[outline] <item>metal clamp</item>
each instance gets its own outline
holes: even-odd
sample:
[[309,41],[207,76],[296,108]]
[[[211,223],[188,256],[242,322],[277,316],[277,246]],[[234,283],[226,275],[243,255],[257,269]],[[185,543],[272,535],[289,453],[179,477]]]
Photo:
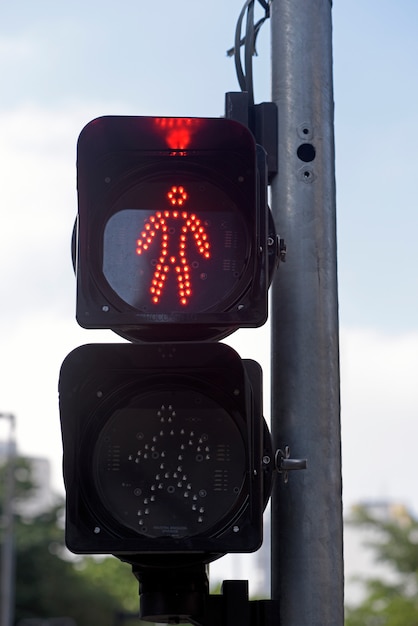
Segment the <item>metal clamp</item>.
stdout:
[[275,467],[278,473],[283,474],[283,482],[287,484],[289,477],[287,472],[297,470],[302,470],[307,468],[307,459],[294,459],[290,458],[290,450],[289,446],[285,446],[284,451],[281,449],[277,449],[275,456]]

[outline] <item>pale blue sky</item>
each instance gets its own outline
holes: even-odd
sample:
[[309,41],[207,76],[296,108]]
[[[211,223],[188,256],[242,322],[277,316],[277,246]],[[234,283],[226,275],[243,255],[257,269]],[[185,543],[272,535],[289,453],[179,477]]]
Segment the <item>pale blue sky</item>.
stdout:
[[[0,6],[0,200],[0,282],[2,293],[0,344],[2,351],[0,409],[17,414],[19,444],[24,452],[52,457],[55,485],[59,484],[61,450],[57,400],[58,366],[69,351],[81,343],[117,340],[112,334],[80,330],[75,323],[75,286],[70,257],[70,236],[76,211],[75,152],[78,133],[89,120],[103,114],[222,116],[225,92],[238,90],[233,61],[224,54],[231,45],[243,0],[215,0],[205,3],[188,0],[149,2],[138,0],[70,2],[20,0]],[[347,505],[362,498],[388,497],[404,501],[418,511],[418,495],[415,488],[415,443],[418,437],[417,411],[418,333],[416,155],[418,140],[417,110],[418,6],[415,0],[337,0],[333,7],[340,305],[341,337],[344,494]],[[254,65],[256,101],[270,99],[270,23],[266,22],[260,36]],[[268,335],[262,331],[247,331],[233,339],[240,355],[260,360],[268,378]],[[403,458],[402,469],[395,473],[388,458]]]
[[418,76],[416,67],[418,52],[416,33],[418,21],[418,6],[414,1],[384,2],[334,2],[334,48],[339,239],[340,296],[342,320],[345,324],[366,326],[396,333],[417,329],[418,293],[416,232],[418,228],[418,214],[415,187],[417,156],[418,127],[415,122],[418,93]]

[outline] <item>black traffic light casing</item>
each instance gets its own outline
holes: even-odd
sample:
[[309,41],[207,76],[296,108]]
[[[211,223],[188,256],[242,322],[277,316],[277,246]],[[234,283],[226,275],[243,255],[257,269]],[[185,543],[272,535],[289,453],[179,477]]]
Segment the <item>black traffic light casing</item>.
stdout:
[[67,356],[61,368],[59,386],[60,408],[64,455],[64,476],[66,491],[66,544],[74,553],[111,553],[119,556],[135,554],[137,560],[146,555],[194,554],[206,559],[227,552],[248,552],[256,550],[262,542],[262,513],[270,491],[272,457],[270,439],[262,415],[262,392],[261,369],[256,362],[240,359],[233,349],[220,343],[128,344],[96,344],[81,346]]
[[267,318],[269,212],[266,201],[267,175],[264,152],[256,146],[253,136],[245,126],[228,119],[109,116],[96,119],[89,123],[80,134],[77,153],[78,216],[76,227],[77,320],[81,326],[88,328],[109,328],[134,341],[198,341],[223,337],[241,327],[261,326]]

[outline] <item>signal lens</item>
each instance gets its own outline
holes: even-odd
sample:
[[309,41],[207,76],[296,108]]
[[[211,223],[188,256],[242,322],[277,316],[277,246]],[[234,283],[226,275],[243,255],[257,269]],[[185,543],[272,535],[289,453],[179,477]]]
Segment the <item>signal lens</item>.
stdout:
[[181,538],[208,531],[239,506],[246,473],[246,460],[245,447],[240,431],[229,413],[211,398],[197,391],[174,387],[140,395],[127,406],[114,412],[99,434],[94,453],[95,481],[99,496],[110,516],[125,527],[150,538],[164,537]]
[[105,226],[103,240],[103,273],[111,290],[107,296],[111,302],[113,293],[122,301],[143,313],[170,314],[184,310],[194,313],[228,307],[234,300],[236,292],[242,293],[250,279],[246,272],[250,255],[251,245],[245,222],[236,205],[221,189],[207,181],[199,182],[190,178],[183,184],[178,184],[167,187],[166,182],[150,181],[142,185],[135,186],[125,193],[112,208],[112,214]]

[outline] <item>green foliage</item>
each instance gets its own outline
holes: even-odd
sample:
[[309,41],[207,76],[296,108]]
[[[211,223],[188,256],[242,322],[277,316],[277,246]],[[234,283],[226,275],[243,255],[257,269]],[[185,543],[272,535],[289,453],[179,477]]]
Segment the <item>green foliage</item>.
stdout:
[[131,566],[114,557],[109,557],[104,559],[98,560],[92,557],[85,557],[77,566],[80,577],[88,582],[93,583],[99,588],[111,595],[118,600],[121,610],[127,612],[138,613],[139,598],[138,593],[138,583],[131,570]]
[[[88,557],[75,557],[66,550],[64,543],[64,503],[61,498],[48,510],[34,517],[23,516],[17,509],[14,526],[16,563],[16,590],[15,623],[24,618],[72,617],[78,626],[114,626],[116,613],[125,612],[138,613],[138,585],[128,566],[112,556],[101,561]],[[32,491],[32,483],[30,479],[30,466],[20,461],[15,465],[19,470],[16,476],[16,493],[21,503]],[[0,478],[3,478],[5,467],[0,469]],[[2,490],[0,486],[0,513],[1,511]]]
[[374,548],[378,560],[390,564],[395,574],[395,582],[390,582],[374,579],[364,581],[367,592],[367,597],[358,607],[347,607],[345,626],[418,626],[418,521],[405,514],[395,516],[389,520],[382,520],[371,517],[364,508],[359,508],[354,523],[374,528],[378,539],[369,544]]
[[[63,616],[72,617],[79,626],[89,626],[96,623],[104,626],[112,624],[114,613],[127,608],[124,599],[132,596],[138,604],[135,581],[131,574],[132,582],[129,586],[126,569],[113,558],[114,566],[107,567],[108,559],[101,563],[93,563],[87,568],[82,568],[83,561],[73,561],[66,552],[63,543],[63,531],[60,522],[62,515],[62,507],[58,506],[53,510],[28,522],[17,524],[16,543],[16,620],[31,617],[50,617]],[[122,588],[126,584],[125,597],[123,597]]]

